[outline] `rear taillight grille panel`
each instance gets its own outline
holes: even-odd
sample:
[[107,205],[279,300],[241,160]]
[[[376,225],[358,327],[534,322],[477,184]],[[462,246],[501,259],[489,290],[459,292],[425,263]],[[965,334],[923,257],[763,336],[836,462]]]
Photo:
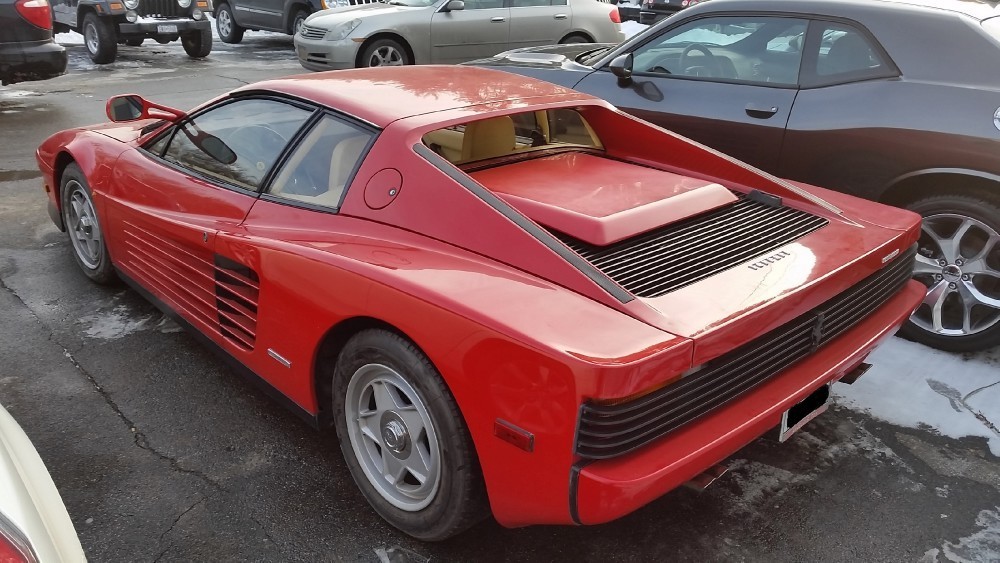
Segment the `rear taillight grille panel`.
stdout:
[[916,252],[915,246],[883,268],[817,308],[712,361],[677,382],[637,399],[615,404],[587,403],[582,406],[576,449],[577,455],[589,459],[607,459],[631,452],[711,412],[775,376],[854,326],[900,291],[911,276]]
[[772,252],[826,225],[826,219],[789,207],[775,207],[742,196],[738,201],[724,207],[603,247],[594,246],[562,233],[553,233],[564,243],[625,289],[639,297],[652,298],[661,296]]

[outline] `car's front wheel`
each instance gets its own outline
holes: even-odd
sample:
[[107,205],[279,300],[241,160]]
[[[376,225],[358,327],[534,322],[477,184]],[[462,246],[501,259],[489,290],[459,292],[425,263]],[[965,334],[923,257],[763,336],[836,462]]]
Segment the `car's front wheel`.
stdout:
[[92,61],[98,64],[106,64],[115,61],[117,53],[117,42],[114,23],[108,19],[99,17],[96,13],[91,12],[86,14],[83,21],[83,33],[85,46]]
[[203,58],[210,54],[212,47],[212,36],[211,29],[204,29],[187,32],[181,36],[181,42],[184,49],[188,56],[194,58]]
[[100,223],[93,203],[91,190],[83,173],[76,164],[69,164],[64,171],[60,185],[62,216],[64,224],[72,245],[76,261],[86,276],[96,283],[105,284],[112,282],[116,277],[108,253]]
[[216,26],[220,39],[225,43],[235,44],[241,42],[244,35],[245,29],[238,24],[235,19],[231,8],[228,3],[223,3],[218,6],[215,15]]
[[455,535],[482,519],[485,513],[485,491],[472,442],[456,403],[438,372],[422,352],[400,335],[385,330],[371,329],[359,333],[350,339],[339,355],[333,380],[333,412],[341,448],[354,479],[369,502],[385,520],[406,533],[423,540],[442,540]]
[[412,63],[406,50],[399,42],[391,39],[381,39],[371,43],[364,51],[361,58],[361,67],[396,66],[408,65]]
[[927,285],[927,293],[923,302],[900,332],[904,337],[943,350],[957,352],[977,351],[1000,344],[1000,205],[994,199],[965,195],[937,195],[921,199],[907,206],[924,217],[914,278]]

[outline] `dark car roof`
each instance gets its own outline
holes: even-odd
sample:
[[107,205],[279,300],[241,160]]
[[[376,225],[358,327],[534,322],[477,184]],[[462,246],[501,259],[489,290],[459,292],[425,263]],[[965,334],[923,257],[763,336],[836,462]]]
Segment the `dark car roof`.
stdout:
[[382,67],[333,71],[293,76],[254,84],[239,90],[270,90],[310,100],[344,112],[381,127],[399,119],[418,115],[462,108],[471,113],[491,110],[504,105],[521,104],[528,100],[541,103],[568,99],[584,101],[595,99],[591,96],[546,82],[495,70],[466,66],[421,66]]
[[[982,20],[1000,15],[1000,7],[998,3],[985,0],[714,0],[711,4],[711,11],[717,11],[730,6],[741,11],[761,10],[766,11],[779,11],[815,13],[850,16],[844,10],[877,8],[896,9],[929,9],[954,12],[968,16],[977,20]],[[709,8],[706,2],[705,10]]]

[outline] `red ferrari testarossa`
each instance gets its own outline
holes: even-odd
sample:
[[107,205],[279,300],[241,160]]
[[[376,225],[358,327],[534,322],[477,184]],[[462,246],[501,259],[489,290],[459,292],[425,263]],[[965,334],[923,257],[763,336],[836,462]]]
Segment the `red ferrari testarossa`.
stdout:
[[623,516],[688,481],[703,483],[720,474],[719,462],[771,428],[785,438],[825,408],[830,383],[853,380],[865,370],[864,357],[910,315],[926,291],[910,279],[919,227],[917,215],[825,190],[780,180],[628,115],[598,99],[543,82],[472,67],[392,67],[299,76],[245,86],[187,113],[128,94],[108,101],[109,124],[55,133],[37,151],[52,219],[69,234],[75,260],[89,278],[100,283],[121,277],[317,426],[333,425],[354,478],[374,508],[394,526],[420,539],[452,537],[491,512],[502,525],[595,524]]

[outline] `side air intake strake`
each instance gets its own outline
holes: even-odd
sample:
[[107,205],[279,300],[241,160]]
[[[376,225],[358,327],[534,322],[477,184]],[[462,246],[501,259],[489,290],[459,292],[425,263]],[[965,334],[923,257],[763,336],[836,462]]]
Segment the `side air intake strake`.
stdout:
[[240,348],[251,350],[255,347],[259,293],[259,278],[256,272],[245,266],[222,256],[215,255],[215,276],[216,302],[221,335]]
[[826,225],[826,219],[789,207],[773,206],[741,196],[739,200],[724,207],[602,247],[596,247],[559,232],[553,234],[610,278],[638,297],[651,298],[661,296],[768,253]]
[[851,328],[898,293],[911,277],[916,249],[916,245],[887,266],[820,306],[736,349],[705,364],[703,368],[666,387],[639,398],[616,404],[587,403],[582,406],[575,453],[584,458],[593,459],[612,458],[635,450],[718,408],[770,379]]

